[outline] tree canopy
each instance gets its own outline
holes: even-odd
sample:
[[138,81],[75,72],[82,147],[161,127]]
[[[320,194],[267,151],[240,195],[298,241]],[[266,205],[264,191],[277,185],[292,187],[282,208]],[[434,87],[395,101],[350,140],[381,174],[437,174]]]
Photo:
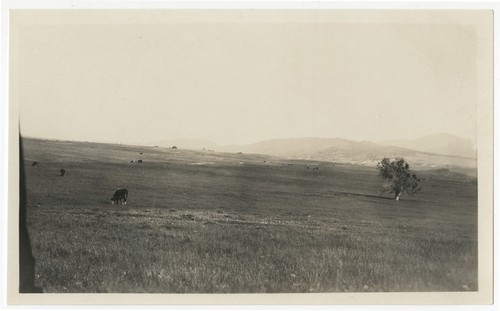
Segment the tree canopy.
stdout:
[[385,158],[376,165],[379,171],[379,175],[386,180],[387,184],[386,192],[395,193],[395,199],[399,200],[401,193],[406,193],[411,196],[422,189],[419,186],[420,179],[410,170],[410,167],[404,158],[397,158],[392,161],[388,158]]

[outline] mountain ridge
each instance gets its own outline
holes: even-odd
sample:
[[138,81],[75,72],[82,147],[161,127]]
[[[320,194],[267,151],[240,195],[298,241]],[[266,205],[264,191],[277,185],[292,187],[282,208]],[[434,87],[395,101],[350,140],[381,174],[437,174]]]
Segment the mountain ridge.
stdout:
[[409,150],[425,153],[474,159],[476,158],[476,149],[469,139],[462,138],[452,134],[442,133],[424,136],[416,139],[405,139],[385,140],[374,142],[366,140],[358,141],[337,137],[332,138],[304,137],[279,138],[260,141],[255,143],[242,145],[234,144],[221,145],[211,141],[203,139],[179,139],[159,140],[148,143],[148,145],[157,145],[163,147],[169,147],[176,146],[180,148],[191,149],[215,149],[226,152],[248,152],[281,155],[291,152],[302,154],[306,153],[310,154],[334,147],[341,148],[351,148],[358,149],[362,146],[373,149],[379,147],[392,147],[392,150],[398,150],[405,153]]
[[462,138],[452,134],[446,133],[439,133],[421,137],[413,140],[406,139],[390,140],[379,141],[378,143],[382,145],[409,148],[418,151],[451,156],[457,156],[467,158],[476,158],[476,148],[470,139]]
[[[175,144],[178,148],[193,149],[203,149],[221,152],[264,154],[291,159],[298,159],[367,165],[372,166],[377,164],[383,157],[394,158],[403,157],[418,169],[430,169],[443,168],[467,170],[468,172],[475,171],[477,164],[475,156],[475,149],[470,141],[451,134],[438,134],[425,136],[414,140],[394,140],[378,142],[366,141],[356,141],[343,138],[328,138],[308,137],[271,139],[245,145],[218,145],[207,140],[167,140],[168,144],[161,147],[171,147]],[[438,152],[432,152],[433,145]]]

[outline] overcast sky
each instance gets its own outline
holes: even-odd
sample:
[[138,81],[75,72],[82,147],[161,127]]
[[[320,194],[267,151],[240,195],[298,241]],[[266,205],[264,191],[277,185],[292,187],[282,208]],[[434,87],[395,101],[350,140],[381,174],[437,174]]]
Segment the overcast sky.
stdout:
[[10,34],[14,39],[11,58],[15,57],[18,78],[11,80],[11,84],[17,83],[22,134],[27,136],[79,140],[129,143],[180,138],[201,138],[224,144],[245,144],[267,139],[291,137],[340,137],[358,140],[379,140],[401,138],[416,138],[429,134],[446,132],[474,140],[476,133],[476,35],[472,26],[444,22],[438,18],[427,23],[384,23],[384,16],[364,22],[338,22],[334,15],[315,18],[314,14],[301,19],[285,18],[281,21],[247,18],[244,11],[235,19],[222,14],[211,19],[197,21],[195,13],[184,23],[181,18],[160,23],[162,16],[155,16],[149,23],[146,15],[139,24],[130,19],[125,24],[101,15],[98,22],[84,22],[97,13],[81,13],[71,20],[62,14],[46,14],[33,20],[33,13],[17,14],[12,20],[22,25]]

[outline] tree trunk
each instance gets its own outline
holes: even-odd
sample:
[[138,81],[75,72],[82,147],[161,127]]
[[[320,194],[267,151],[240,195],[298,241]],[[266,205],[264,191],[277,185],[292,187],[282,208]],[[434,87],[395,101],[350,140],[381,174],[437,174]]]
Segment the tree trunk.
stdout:
[[399,201],[400,197],[401,192],[400,194],[400,192],[396,192],[395,195],[395,200],[398,201]]

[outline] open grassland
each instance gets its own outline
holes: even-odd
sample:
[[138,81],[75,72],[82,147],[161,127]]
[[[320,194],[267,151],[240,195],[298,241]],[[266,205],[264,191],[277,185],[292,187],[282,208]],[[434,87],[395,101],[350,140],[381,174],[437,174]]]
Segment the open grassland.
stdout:
[[[430,172],[421,173],[423,192],[413,197],[402,196],[399,202],[380,194],[382,184],[374,168],[330,163],[281,159],[260,155],[236,154],[75,142],[61,142],[24,139],[26,173],[28,225],[36,264],[36,283],[47,292],[117,292],[184,293],[269,292],[454,291],[477,290],[477,182],[473,180]],[[120,187],[130,190],[126,206],[109,205],[114,189]],[[59,175],[59,168],[67,169],[64,178]],[[32,161],[38,161],[38,166],[31,166]],[[129,162],[140,159],[145,163]]]

